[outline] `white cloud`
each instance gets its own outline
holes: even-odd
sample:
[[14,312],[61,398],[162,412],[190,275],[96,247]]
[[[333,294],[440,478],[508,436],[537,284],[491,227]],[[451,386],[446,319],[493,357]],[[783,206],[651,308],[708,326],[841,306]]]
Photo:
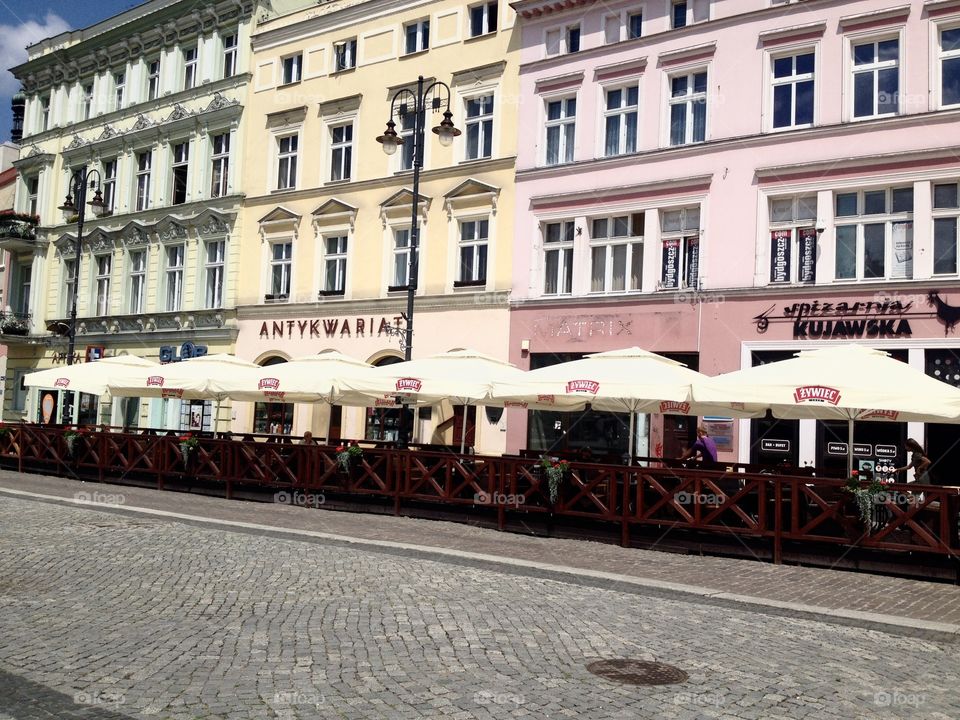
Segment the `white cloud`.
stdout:
[[[24,62],[27,58],[26,47],[43,39],[69,30],[70,26],[63,18],[52,12],[48,12],[42,21],[28,20],[14,25],[0,24],[0,96],[7,99],[20,89],[19,83],[7,69]],[[9,112],[9,105],[7,101],[4,107],[0,107],[0,112]]]

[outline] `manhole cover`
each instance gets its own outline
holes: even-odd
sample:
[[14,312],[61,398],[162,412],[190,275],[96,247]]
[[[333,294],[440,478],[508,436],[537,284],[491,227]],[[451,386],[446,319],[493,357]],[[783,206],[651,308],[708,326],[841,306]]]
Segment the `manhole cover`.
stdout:
[[637,685],[661,685],[681,683],[688,680],[688,674],[682,670],[673,666],[662,663],[623,659],[594,661],[585,668],[591,673],[616,682]]

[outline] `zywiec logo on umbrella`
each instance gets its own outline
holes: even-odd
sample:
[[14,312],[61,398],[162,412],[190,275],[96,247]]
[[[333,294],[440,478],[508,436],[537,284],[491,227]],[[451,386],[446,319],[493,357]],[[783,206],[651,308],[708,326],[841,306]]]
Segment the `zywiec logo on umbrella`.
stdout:
[[897,420],[900,411],[888,410],[871,410],[859,416],[858,419],[884,419],[893,421]]
[[263,395],[265,399],[272,399],[283,400],[286,393],[283,391],[268,390],[264,390]]
[[660,414],[687,414],[690,409],[690,404],[686,402],[668,401],[662,401],[660,404]]
[[268,378],[261,378],[258,383],[258,389],[263,390],[275,390],[279,387],[280,381],[276,378],[266,377]]
[[573,380],[566,383],[566,393],[583,393],[596,395],[600,386],[599,382],[588,380]]
[[172,388],[170,389],[162,389],[161,394],[161,398],[175,398],[179,399],[182,398],[184,391],[182,388]]
[[59,378],[54,382],[54,387],[62,387],[67,388],[71,381],[67,378]]
[[541,394],[537,396],[537,403],[550,404],[555,404],[555,396],[551,394]]
[[396,389],[401,392],[405,391],[410,392],[419,392],[422,386],[422,382],[418,379],[414,378],[402,378],[397,380],[396,385]]
[[397,407],[397,402],[395,398],[392,397],[388,398],[379,398],[375,399],[375,407]]
[[165,381],[163,376],[148,376],[146,382],[147,387],[155,386],[158,387],[163,387]]
[[504,407],[509,408],[521,408],[525,409],[528,408],[528,403],[520,401],[504,401]]
[[834,388],[823,386],[802,386],[796,388],[794,394],[795,403],[813,402],[816,403],[827,403],[833,405],[837,405],[841,397],[840,391]]

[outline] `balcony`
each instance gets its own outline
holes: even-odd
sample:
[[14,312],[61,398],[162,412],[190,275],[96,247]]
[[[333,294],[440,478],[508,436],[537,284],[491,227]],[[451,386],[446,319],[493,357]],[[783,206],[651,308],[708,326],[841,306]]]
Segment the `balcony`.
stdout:
[[17,313],[10,310],[0,312],[0,337],[5,343],[10,336],[24,337],[29,334],[31,319],[31,315],[27,313]]
[[6,211],[0,213],[0,249],[16,252],[34,249],[37,237],[36,230],[39,223],[39,218],[28,214]]

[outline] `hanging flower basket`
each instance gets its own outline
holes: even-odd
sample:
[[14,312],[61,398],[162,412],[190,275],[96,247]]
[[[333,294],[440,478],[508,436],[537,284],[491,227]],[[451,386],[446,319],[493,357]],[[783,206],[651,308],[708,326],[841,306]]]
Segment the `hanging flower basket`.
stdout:
[[568,462],[564,460],[559,460],[543,457],[540,462],[548,481],[549,499],[551,504],[556,503],[561,483],[565,480],[569,472],[570,467]]
[[885,486],[874,477],[866,487],[862,487],[860,478],[855,471],[853,477],[849,478],[843,490],[852,495],[856,505],[859,517],[863,524],[869,528],[876,523],[878,505],[877,496],[885,492]]
[[355,442],[347,446],[341,445],[336,448],[336,460],[338,465],[344,472],[348,472],[353,465],[361,461],[363,454],[362,449]]
[[184,466],[187,466],[192,453],[199,444],[199,440],[190,435],[179,436],[179,446]]
[[76,431],[67,430],[63,436],[68,456],[74,457],[76,448],[76,443],[79,437],[80,433]]

